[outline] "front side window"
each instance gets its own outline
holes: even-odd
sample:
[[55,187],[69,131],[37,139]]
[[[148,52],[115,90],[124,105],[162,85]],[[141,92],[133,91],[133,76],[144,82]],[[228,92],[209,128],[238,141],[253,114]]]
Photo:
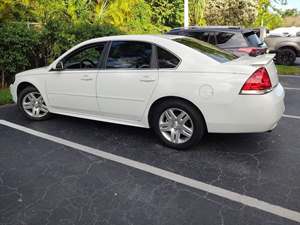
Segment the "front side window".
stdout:
[[66,69],[97,69],[103,52],[104,51],[105,43],[100,43],[95,45],[84,47],[69,56],[63,61],[65,70]]
[[163,68],[175,68],[179,64],[180,60],[175,56],[171,53],[159,47],[157,47],[157,53],[158,67],[162,69]]
[[144,69],[151,68],[152,49],[152,45],[149,43],[140,42],[134,41],[114,41],[111,46],[109,54],[107,59],[106,66],[107,69]]

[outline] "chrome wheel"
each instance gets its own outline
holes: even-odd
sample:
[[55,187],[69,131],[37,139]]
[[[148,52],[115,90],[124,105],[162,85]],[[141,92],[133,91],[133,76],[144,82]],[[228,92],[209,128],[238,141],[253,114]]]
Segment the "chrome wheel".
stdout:
[[180,144],[184,143],[190,140],[193,135],[194,129],[194,127],[193,122],[190,116],[183,110],[176,108],[168,108],[170,109],[165,110],[160,117],[159,122],[159,128],[161,133],[168,141],[173,143]]
[[47,115],[49,112],[43,98],[39,92],[31,92],[26,95],[25,96],[22,101],[22,106],[25,112],[25,113],[34,118],[41,118]]

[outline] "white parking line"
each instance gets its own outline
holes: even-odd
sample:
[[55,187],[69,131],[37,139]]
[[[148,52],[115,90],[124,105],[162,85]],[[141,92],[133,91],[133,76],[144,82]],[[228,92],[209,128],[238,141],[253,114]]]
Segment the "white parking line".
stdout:
[[285,90],[295,90],[300,91],[300,88],[296,88],[288,87],[284,87]]
[[288,115],[284,114],[283,117],[288,118],[296,119],[300,119],[300,116]]
[[262,201],[255,198],[244,195],[237,193],[221,188],[193,179],[185,177],[181,175],[158,168],[153,166],[116,155],[97,149],[93,148],[70,141],[54,136],[44,133],[16,124],[4,120],[0,120],[0,124],[47,140],[70,147],[71,148],[84,152],[109,160],[152,174],[193,188],[213,194],[229,200],[237,202],[242,204],[248,206],[282,217],[293,221],[300,222],[300,212],[299,212],[285,208]]
[[298,75],[280,75],[278,76],[283,78],[284,77],[296,78],[300,78],[300,76]]

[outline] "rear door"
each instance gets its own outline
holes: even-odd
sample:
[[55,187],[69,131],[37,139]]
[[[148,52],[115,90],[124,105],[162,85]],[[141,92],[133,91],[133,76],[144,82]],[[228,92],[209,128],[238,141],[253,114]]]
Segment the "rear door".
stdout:
[[97,97],[101,115],[117,119],[136,121],[141,120],[143,114],[149,99],[158,81],[158,69],[154,66],[155,61],[154,48],[151,43],[135,41],[112,41],[106,60],[105,70],[100,71],[99,74],[97,84]]

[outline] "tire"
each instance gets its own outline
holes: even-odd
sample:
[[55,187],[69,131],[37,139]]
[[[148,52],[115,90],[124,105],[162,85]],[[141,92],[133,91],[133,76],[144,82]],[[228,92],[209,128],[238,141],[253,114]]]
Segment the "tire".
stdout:
[[203,117],[201,113],[192,105],[185,101],[181,100],[176,100],[174,101],[164,101],[155,106],[151,115],[150,123],[151,127],[162,142],[164,144],[169,147],[180,150],[184,150],[189,148],[199,143],[202,138],[206,132],[206,125]]
[[287,48],[282,48],[281,50],[280,48],[276,54],[276,58],[275,61],[277,64],[284,65],[293,65],[295,61],[297,56],[296,57],[296,53],[293,49]]
[[18,95],[18,100],[17,104],[19,109],[23,114],[23,115],[29,119],[37,121],[41,121],[50,118],[51,115],[47,108],[47,107],[43,99],[43,98],[37,89],[32,86],[28,86],[20,92],[19,97]]

